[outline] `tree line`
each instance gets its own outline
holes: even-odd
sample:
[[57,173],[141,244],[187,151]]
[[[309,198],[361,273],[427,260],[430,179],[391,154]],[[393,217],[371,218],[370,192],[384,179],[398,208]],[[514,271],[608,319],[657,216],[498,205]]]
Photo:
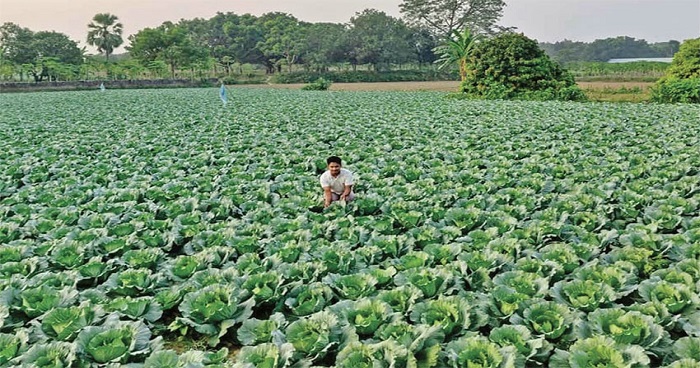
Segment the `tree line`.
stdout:
[[552,58],[562,63],[583,62],[606,62],[611,59],[618,58],[671,58],[679,49],[680,45],[680,41],[672,40],[667,42],[649,43],[646,40],[623,36],[611,38],[601,39],[589,43],[566,40],[554,43],[540,43],[540,47]]
[[[123,79],[228,76],[235,74],[253,73],[257,65],[268,74],[299,70],[321,72],[331,70],[356,70],[359,66],[376,71],[383,71],[402,66],[420,68],[437,62],[454,32],[469,29],[476,35],[487,37],[512,29],[496,26],[505,5],[502,0],[404,0],[400,6],[404,18],[396,18],[374,9],[367,9],[356,14],[345,24],[304,22],[289,14],[276,12],[256,16],[248,14],[220,13],[209,19],[198,18],[164,23],[157,27],[143,29],[123,40],[123,26],[115,15],[102,13],[96,15],[88,25],[87,42],[97,48],[103,59],[91,56],[66,35],[58,32],[36,32],[13,23],[0,25],[0,79],[32,78],[36,81],[87,79],[106,76],[116,79]],[[563,62],[600,59],[605,57],[673,55],[679,43],[651,44],[625,36],[613,39],[599,40],[589,44],[569,41],[540,45],[555,59]],[[114,55],[114,50],[125,43],[126,55]],[[641,55],[650,50],[658,53]]]

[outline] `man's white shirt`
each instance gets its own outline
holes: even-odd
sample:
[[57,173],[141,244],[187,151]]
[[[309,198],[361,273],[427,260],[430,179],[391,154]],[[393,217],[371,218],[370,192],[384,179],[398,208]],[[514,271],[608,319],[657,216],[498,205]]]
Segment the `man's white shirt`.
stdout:
[[323,173],[320,177],[320,182],[322,187],[330,187],[332,192],[341,195],[344,191],[346,185],[353,185],[353,175],[351,171],[341,168],[338,177],[333,177],[328,170]]

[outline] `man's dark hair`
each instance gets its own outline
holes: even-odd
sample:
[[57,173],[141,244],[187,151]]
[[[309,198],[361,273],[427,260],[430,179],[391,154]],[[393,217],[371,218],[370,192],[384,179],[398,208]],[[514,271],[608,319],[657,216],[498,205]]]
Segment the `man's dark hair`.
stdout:
[[330,165],[332,163],[336,163],[342,166],[341,158],[337,156],[331,156],[326,159],[328,165]]

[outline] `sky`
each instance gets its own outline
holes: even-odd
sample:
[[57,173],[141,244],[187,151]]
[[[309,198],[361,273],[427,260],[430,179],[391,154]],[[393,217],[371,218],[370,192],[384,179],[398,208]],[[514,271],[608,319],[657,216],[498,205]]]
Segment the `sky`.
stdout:
[[[156,27],[166,21],[176,22],[181,19],[210,18],[218,12],[250,13],[257,16],[267,12],[278,11],[288,13],[303,21],[345,23],[357,13],[365,9],[377,9],[395,17],[400,17],[399,6],[403,0],[204,0],[0,0],[0,23],[12,22],[35,31],[55,31],[64,33],[84,47],[87,30],[87,25],[95,14],[106,12],[116,15],[124,26],[124,39],[146,27]],[[660,42],[700,37],[700,0],[506,0],[506,7],[500,25],[515,27],[527,36],[542,42],[554,42],[566,39],[585,42],[617,36],[627,36],[654,42]]]

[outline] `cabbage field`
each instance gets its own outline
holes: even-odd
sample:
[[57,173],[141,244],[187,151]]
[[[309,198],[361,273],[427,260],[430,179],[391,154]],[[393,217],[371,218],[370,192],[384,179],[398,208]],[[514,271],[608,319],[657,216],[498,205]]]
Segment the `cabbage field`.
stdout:
[[[0,94],[0,366],[55,367],[521,367],[700,367],[700,106],[680,105],[457,101],[432,92],[314,92],[231,88],[226,106],[222,106],[217,89]],[[328,155],[339,155],[356,177],[357,201],[324,209],[318,180]]]

